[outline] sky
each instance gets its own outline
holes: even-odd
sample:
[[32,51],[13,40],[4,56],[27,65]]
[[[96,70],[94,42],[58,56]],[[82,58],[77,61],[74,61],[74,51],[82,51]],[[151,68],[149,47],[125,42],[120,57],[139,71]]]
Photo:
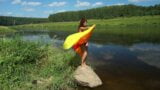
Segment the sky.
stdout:
[[160,4],[160,0],[0,0],[0,16],[9,16],[26,17],[43,17],[41,18],[47,17],[51,14],[60,12],[71,11],[81,10],[88,9],[92,8],[105,6],[118,5],[133,4],[137,5],[148,6],[158,4]]

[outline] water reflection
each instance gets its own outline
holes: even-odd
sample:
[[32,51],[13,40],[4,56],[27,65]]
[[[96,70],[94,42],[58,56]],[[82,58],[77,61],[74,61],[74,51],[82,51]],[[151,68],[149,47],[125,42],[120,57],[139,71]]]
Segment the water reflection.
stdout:
[[160,45],[158,44],[154,44],[142,43],[144,44],[140,44],[136,45],[138,44],[133,45],[130,49],[131,51],[137,53],[137,57],[140,61],[141,60],[146,63],[150,65],[154,66],[158,68],[160,68]]
[[[148,43],[143,44],[145,43],[134,44],[130,46],[116,45],[114,44],[100,45],[92,43],[89,48],[90,54],[88,58],[89,58],[89,62],[93,64],[92,65],[96,67],[95,69],[96,71],[103,81],[103,86],[93,89],[82,87],[81,90],[147,90],[159,90],[160,80],[159,75],[160,77],[160,68],[158,68],[156,67],[160,65],[156,63],[160,63],[160,53],[159,48],[160,50],[160,45],[156,45]],[[138,57],[146,57],[144,58],[143,59],[143,60]],[[141,50],[143,50],[142,51],[137,51],[136,49]],[[157,58],[157,60],[151,60],[154,59]],[[143,51],[144,50],[145,50],[145,54]],[[155,51],[156,53],[156,54],[154,53]],[[143,46],[144,44],[144,48]],[[152,45],[152,49],[151,47]],[[147,48],[148,46],[148,50]],[[148,61],[149,59],[149,63]]]
[[[126,61],[124,62],[129,61],[135,60],[134,61],[136,60],[141,61],[142,61],[150,65],[154,66],[158,68],[160,67],[160,45],[158,44],[144,43],[134,44],[131,46],[127,46],[111,44],[103,45],[98,44],[90,43],[89,49],[90,53],[89,51],[90,56],[93,56],[88,58],[93,58],[90,60],[97,60],[97,62],[103,61],[102,62],[103,64],[107,63],[109,63],[105,61],[115,60]],[[97,64],[96,62],[95,64]]]

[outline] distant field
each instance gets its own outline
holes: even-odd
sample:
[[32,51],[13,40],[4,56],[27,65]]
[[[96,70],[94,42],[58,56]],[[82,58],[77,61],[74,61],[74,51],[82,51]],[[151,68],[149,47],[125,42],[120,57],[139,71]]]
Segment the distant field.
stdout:
[[[160,16],[140,16],[136,17],[129,17],[109,19],[95,20],[88,20],[88,24],[90,25],[95,24],[97,25],[94,31],[93,38],[96,39],[100,39],[106,38],[113,41],[116,37],[117,36],[121,38],[120,41],[121,41],[128,38],[130,40],[126,40],[129,41],[133,39],[134,39],[142,41],[150,41],[159,42],[160,40],[160,36],[159,38],[160,32]],[[78,21],[76,22],[60,22],[52,23],[34,24],[22,25],[14,26],[10,27],[17,30],[45,30],[58,31],[66,33],[66,35],[76,32],[77,32],[77,27],[79,23]]]
[[6,26],[0,26],[0,33],[10,32],[14,32],[15,30],[10,28]]
[[[116,32],[114,31],[113,30],[128,29],[136,31],[140,29],[142,30],[147,29],[160,29],[160,16],[139,16],[137,17],[131,17],[121,18],[123,17],[119,18],[109,19],[93,20],[88,20],[88,23],[89,25],[96,24],[97,26],[95,31],[98,32]],[[21,25],[13,26],[12,28],[19,30],[49,30],[68,31],[75,32],[79,23],[80,22],[58,22],[54,23],[50,23],[34,24]]]

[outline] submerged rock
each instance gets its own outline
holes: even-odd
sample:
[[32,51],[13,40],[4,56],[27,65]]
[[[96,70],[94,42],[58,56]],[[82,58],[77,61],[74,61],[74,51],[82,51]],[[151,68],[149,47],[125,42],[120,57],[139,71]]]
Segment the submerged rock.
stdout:
[[83,86],[87,86],[92,88],[95,87],[102,85],[102,82],[98,76],[92,69],[91,67],[87,66],[82,66],[84,67],[80,66],[76,69],[76,70],[74,74],[74,77],[77,83]]

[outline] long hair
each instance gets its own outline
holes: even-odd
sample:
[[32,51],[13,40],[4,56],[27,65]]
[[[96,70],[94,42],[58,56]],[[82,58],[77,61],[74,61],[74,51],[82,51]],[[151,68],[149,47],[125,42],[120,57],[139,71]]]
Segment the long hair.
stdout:
[[78,31],[80,27],[87,27],[83,24],[88,21],[87,20],[86,18],[82,18],[80,21],[78,28]]

